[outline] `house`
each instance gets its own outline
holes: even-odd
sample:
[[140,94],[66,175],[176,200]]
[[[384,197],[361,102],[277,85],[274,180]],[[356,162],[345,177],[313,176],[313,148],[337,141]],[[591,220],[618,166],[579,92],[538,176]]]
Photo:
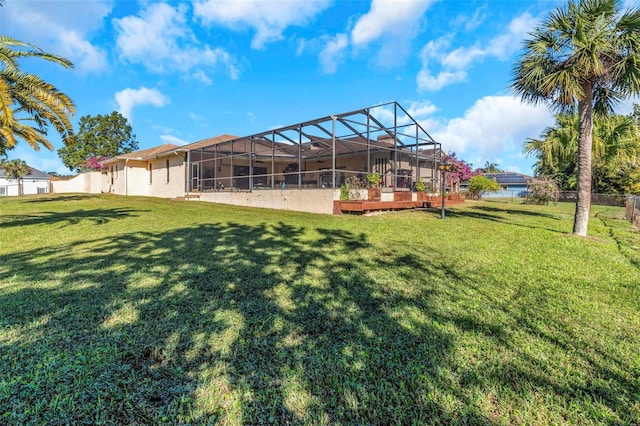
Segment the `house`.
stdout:
[[5,169],[0,168],[0,196],[15,196],[20,195],[20,186],[22,186],[22,194],[25,195],[50,193],[50,182],[51,176],[48,174],[29,166],[29,171],[21,180],[9,178]]
[[[527,190],[529,184],[530,184],[536,179],[530,176],[515,172],[489,172],[482,174],[486,177],[493,180],[499,184],[501,188],[498,192],[495,192],[484,194],[484,197],[505,197],[524,196]],[[468,183],[466,182],[460,187],[466,189]]]
[[435,185],[439,183],[437,165],[442,157],[441,147],[396,101],[341,114],[327,116],[243,137],[225,134],[179,147],[167,144],[117,156],[103,162],[107,173],[105,192],[123,195],[141,195],[174,198],[178,197],[238,205],[332,214],[334,201],[340,198],[340,187],[353,175],[365,181],[368,172],[377,172],[380,176],[380,185],[390,190],[409,190],[418,180]]
[[165,144],[159,146],[119,155],[103,162],[104,167],[107,171],[107,178],[104,184],[103,192],[124,195],[136,195],[172,198],[185,194],[185,162],[184,154],[176,150],[179,146],[171,144]]

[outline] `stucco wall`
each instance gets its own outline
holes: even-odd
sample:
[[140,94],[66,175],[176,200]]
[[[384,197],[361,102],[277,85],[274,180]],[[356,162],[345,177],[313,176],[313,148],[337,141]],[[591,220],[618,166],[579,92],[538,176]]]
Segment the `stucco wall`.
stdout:
[[[185,194],[185,166],[183,157],[175,156],[166,157],[150,161],[152,176],[152,182],[149,186],[148,191],[148,195],[165,198],[174,198]],[[168,174],[167,171],[167,160],[169,163]]]
[[81,173],[71,178],[53,178],[51,183],[52,189],[52,193],[101,193],[103,189],[102,181],[105,177],[100,171],[89,172]]
[[107,192],[120,195],[125,195],[125,180],[124,161],[122,161],[112,164],[108,167]]
[[124,169],[125,173],[125,194],[135,196],[146,196],[150,195],[150,185],[148,163],[147,161],[140,161],[130,160],[127,161]]
[[200,194],[200,200],[203,201],[235,205],[243,206],[307,212],[314,213],[329,214],[333,214],[333,203],[334,199],[339,199],[339,190],[325,189],[297,190],[297,189],[288,190],[258,190],[251,192],[208,192]]

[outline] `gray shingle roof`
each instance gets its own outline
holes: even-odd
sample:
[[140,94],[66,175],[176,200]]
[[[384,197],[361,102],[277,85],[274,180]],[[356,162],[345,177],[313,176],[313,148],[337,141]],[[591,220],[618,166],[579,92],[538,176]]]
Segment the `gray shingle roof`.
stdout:
[[[50,175],[41,171],[30,166],[28,166],[30,170],[30,171],[25,177],[25,178],[34,179],[45,179],[49,180],[51,177]],[[6,177],[7,175],[5,169],[0,167],[0,177]]]

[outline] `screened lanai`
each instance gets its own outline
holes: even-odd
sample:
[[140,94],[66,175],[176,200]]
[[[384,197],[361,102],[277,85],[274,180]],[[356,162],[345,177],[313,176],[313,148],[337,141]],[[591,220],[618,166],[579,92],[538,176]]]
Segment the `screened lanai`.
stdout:
[[391,102],[340,114],[332,115],[247,136],[212,139],[211,144],[199,143],[187,152],[187,188],[188,192],[229,191],[249,191],[275,189],[296,189],[339,188],[349,176],[357,176],[365,181],[368,172],[379,173],[381,187],[398,188],[412,188],[418,180],[437,186],[436,172],[441,156],[441,147],[403,107],[396,102]]

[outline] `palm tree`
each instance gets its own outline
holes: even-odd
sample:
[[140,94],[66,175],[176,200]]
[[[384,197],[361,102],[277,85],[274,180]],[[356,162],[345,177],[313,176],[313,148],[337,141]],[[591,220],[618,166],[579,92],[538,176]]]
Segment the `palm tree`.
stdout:
[[75,112],[75,106],[69,97],[50,84],[35,75],[20,70],[18,61],[22,58],[29,57],[41,58],[69,69],[73,66],[71,62],[64,58],[45,52],[34,46],[6,36],[0,36],[0,155],[4,154],[15,146],[17,139],[22,139],[31,145],[35,150],[39,150],[41,144],[52,151],[53,146],[47,138],[47,128],[49,124],[53,126],[61,136],[65,144],[72,142],[74,137],[74,133],[70,118]]
[[[593,123],[592,142],[592,158],[593,180],[592,184],[598,189],[602,189],[600,183],[604,182],[624,168],[637,166],[640,156],[640,131],[633,116],[612,115],[597,118]],[[556,114],[556,123],[543,131],[539,139],[528,139],[524,147],[523,153],[537,158],[535,169],[537,175],[542,175],[554,179],[559,186],[565,188],[570,187],[569,183],[575,176],[578,160],[579,119],[576,114]],[[615,192],[624,191],[624,188],[616,188]]]
[[505,172],[498,165],[497,163],[492,163],[488,161],[486,161],[484,166],[481,168],[482,172],[487,173],[500,173]]
[[578,144],[578,172],[577,176],[578,196],[575,213],[573,233],[582,236],[587,234],[591,194],[593,113],[609,114],[621,99],[640,93],[640,9],[629,10],[622,14],[620,0],[570,0],[567,6],[551,12],[546,20],[530,34],[530,39],[524,41],[524,52],[513,67],[511,88],[524,100],[536,104],[544,101],[559,111],[577,111],[579,119]]
[[0,167],[4,168],[9,179],[16,179],[18,182],[18,195],[23,195],[23,178],[31,172],[30,168],[24,160],[16,159],[9,161],[4,161],[0,163]]
[[554,180],[560,188],[571,188],[570,181],[575,173],[577,161],[579,122],[575,114],[557,114],[555,124],[544,129],[539,139],[530,138],[526,141],[523,151],[526,155],[538,157],[535,166],[535,175],[541,175]]

